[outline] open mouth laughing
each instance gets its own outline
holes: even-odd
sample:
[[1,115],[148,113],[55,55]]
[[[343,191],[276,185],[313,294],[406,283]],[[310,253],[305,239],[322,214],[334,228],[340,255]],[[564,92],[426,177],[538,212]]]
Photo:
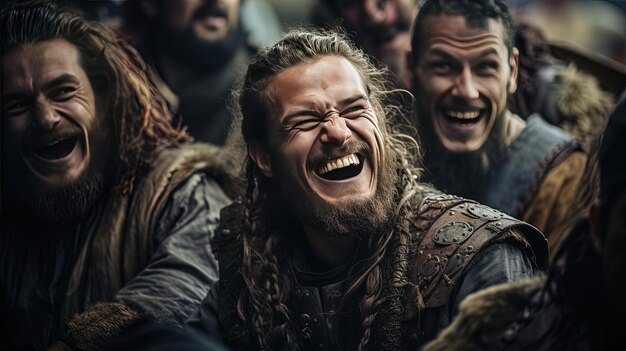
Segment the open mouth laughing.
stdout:
[[78,136],[70,136],[68,137],[63,137],[56,139],[50,143],[46,143],[42,145],[33,146],[31,150],[33,154],[37,157],[47,161],[52,161],[62,159],[68,156],[75,148],[79,140]]
[[491,115],[491,109],[487,107],[475,106],[442,106],[436,112],[434,118],[434,128],[440,141],[447,150],[454,152],[465,152],[474,151],[481,147],[487,138],[489,134],[494,119]]
[[372,164],[377,164],[364,153],[355,151],[353,147],[352,152],[347,150],[341,155],[334,154],[319,158],[309,166],[309,174],[313,176],[309,178],[310,184],[316,194],[327,201],[333,201],[341,199],[354,198],[359,198],[372,195],[376,188],[376,173],[373,169]]
[[352,178],[360,174],[363,168],[363,163],[358,155],[353,153],[342,157],[331,160],[323,164],[321,167],[317,168],[316,173],[323,179],[334,181]]
[[72,132],[46,136],[41,138],[36,138],[25,144],[22,150],[24,159],[31,171],[48,181],[62,180],[63,181],[71,181],[80,175],[87,164],[89,159],[89,149],[85,147],[86,141],[81,132]]
[[463,124],[467,125],[474,124],[478,122],[482,119],[485,114],[485,109],[480,109],[478,110],[468,110],[464,111],[458,110],[444,110],[442,113],[446,118],[449,122]]

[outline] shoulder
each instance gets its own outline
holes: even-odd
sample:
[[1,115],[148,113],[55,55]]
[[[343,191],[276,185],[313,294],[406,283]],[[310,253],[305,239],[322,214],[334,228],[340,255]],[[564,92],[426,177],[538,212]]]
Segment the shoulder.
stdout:
[[525,256],[529,258],[535,267],[542,269],[546,268],[548,260],[547,242],[542,233],[528,224],[507,215],[499,211],[472,201],[445,194],[426,195],[420,205],[415,223],[416,229],[411,248],[414,259],[411,275],[412,282],[420,286],[426,307],[435,307],[447,304],[451,293],[457,281],[461,279],[475,256],[487,255],[487,248],[499,243],[507,243],[520,249]]
[[220,207],[227,203],[226,199],[236,192],[236,188],[234,180],[223,161],[219,148],[206,144],[196,144],[183,145],[161,151],[149,171],[143,174],[132,195],[130,213],[131,227],[147,229],[147,233],[154,233],[156,221],[170,203],[189,203],[196,201],[200,205],[209,201]]

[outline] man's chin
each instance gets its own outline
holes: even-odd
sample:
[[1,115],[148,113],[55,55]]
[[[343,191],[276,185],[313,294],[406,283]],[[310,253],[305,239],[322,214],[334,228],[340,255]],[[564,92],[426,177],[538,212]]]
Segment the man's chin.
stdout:
[[59,224],[73,222],[80,220],[93,206],[101,195],[105,186],[102,176],[96,175],[90,177],[86,177],[68,185],[53,188],[47,187],[41,187],[37,190],[23,191],[18,196],[17,207],[23,209],[31,216],[42,222]]

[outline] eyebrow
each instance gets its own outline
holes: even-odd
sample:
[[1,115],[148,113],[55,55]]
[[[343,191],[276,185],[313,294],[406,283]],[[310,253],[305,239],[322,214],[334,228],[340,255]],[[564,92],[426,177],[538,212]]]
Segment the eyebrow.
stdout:
[[66,73],[52,80],[44,85],[44,90],[45,90],[67,83],[80,84],[80,82],[78,78],[72,74],[68,73]]
[[[302,115],[317,115],[320,113],[316,110],[312,109],[300,109],[302,110],[297,110],[288,114],[283,117],[283,123],[294,117]],[[340,110],[353,103],[360,100],[369,100],[364,94],[359,94],[354,96],[344,99],[339,102],[337,106],[339,110]]]
[[[76,76],[66,73],[52,80],[44,85],[43,90],[48,90],[57,86],[67,83],[80,84],[79,80]],[[32,95],[30,91],[26,90],[18,90],[2,96],[3,101],[18,100],[29,98]]]
[[360,100],[364,100],[367,101],[368,99],[365,95],[361,94],[355,96],[353,96],[340,101],[338,105],[341,109],[355,102]]
[[[447,52],[437,48],[436,48],[431,51],[432,56],[433,55],[438,55],[450,60],[456,60],[456,57],[455,57]],[[493,54],[494,55],[498,55],[497,49],[493,48],[489,48],[483,51],[482,51],[478,57],[479,59]]]

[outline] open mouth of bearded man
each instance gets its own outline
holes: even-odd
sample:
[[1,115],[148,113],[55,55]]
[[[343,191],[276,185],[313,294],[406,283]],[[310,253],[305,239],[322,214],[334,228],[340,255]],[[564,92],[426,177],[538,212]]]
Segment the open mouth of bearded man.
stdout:
[[78,143],[79,139],[79,135],[73,135],[71,136],[67,136],[57,137],[49,141],[30,146],[30,148],[33,155],[38,158],[45,161],[52,161],[64,159],[70,155]]
[[364,163],[364,157],[361,155],[356,153],[352,153],[347,155],[329,160],[320,164],[316,167],[315,172],[318,176],[326,180],[335,181],[347,180],[356,177],[362,172]]

